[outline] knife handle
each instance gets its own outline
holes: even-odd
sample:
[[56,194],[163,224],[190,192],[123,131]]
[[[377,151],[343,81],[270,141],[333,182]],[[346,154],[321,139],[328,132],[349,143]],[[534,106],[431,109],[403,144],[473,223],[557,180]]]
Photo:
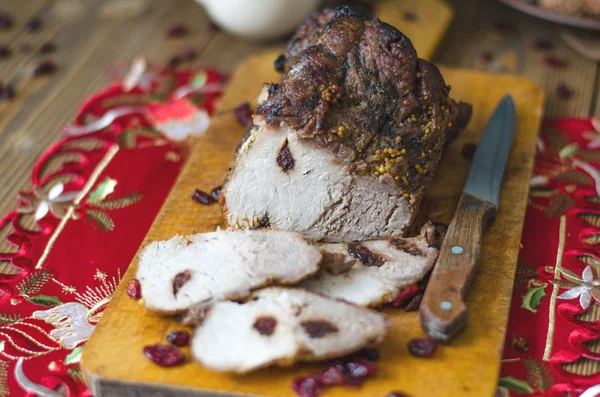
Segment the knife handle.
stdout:
[[459,201],[454,217],[450,223],[435,266],[428,283],[420,307],[421,325],[426,333],[433,339],[441,343],[446,343],[465,327],[467,320],[467,309],[464,301],[466,293],[480,262],[480,250],[483,231],[493,222],[496,212],[496,206],[469,194],[463,193]]

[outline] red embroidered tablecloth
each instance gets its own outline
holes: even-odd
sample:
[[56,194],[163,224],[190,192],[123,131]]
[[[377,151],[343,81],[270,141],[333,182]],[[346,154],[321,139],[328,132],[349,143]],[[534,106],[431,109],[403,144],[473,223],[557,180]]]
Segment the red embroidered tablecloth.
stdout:
[[[190,146],[186,136],[206,125],[222,90],[223,76],[211,71],[177,72],[141,72],[125,84],[115,84],[96,94],[84,104],[74,122],[62,132],[68,136],[44,153],[32,171],[32,191],[19,194],[14,211],[2,218],[0,227],[8,228],[7,240],[14,249],[0,254],[0,259],[21,270],[17,275],[0,275],[0,396],[89,396],[78,367],[82,349],[170,189],[187,157]],[[588,342],[600,337],[600,311],[594,302],[600,298],[600,285],[595,271],[600,259],[596,245],[600,240],[600,173],[600,136],[591,120],[547,121],[543,127],[527,213],[500,383],[499,394],[576,395],[600,380],[597,370],[600,351]],[[579,360],[588,360],[586,375],[575,375],[568,365]],[[48,165],[58,158],[65,160],[48,172]]]

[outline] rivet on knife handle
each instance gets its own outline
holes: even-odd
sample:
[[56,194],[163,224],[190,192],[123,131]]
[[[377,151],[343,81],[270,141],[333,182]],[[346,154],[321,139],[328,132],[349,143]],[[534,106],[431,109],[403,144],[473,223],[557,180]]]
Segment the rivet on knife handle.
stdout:
[[433,339],[442,343],[447,342],[465,327],[467,319],[467,312],[464,300],[466,293],[479,264],[481,243],[483,231],[490,225],[496,215],[496,206],[467,193],[463,193],[459,201],[457,209],[448,229],[438,257],[437,263],[428,283],[420,308],[421,324],[427,334]]

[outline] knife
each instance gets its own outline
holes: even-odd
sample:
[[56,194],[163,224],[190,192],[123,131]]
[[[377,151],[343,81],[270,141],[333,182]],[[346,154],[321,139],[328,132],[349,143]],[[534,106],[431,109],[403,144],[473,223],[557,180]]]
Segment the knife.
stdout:
[[441,343],[446,343],[465,328],[467,321],[467,308],[465,302],[466,293],[480,263],[480,251],[483,231],[494,221],[499,200],[499,192],[505,166],[510,148],[516,119],[515,106],[512,97],[507,95],[501,101],[490,119],[476,150],[463,191],[453,218],[450,223],[435,266],[428,283],[420,307],[421,325],[430,338]]

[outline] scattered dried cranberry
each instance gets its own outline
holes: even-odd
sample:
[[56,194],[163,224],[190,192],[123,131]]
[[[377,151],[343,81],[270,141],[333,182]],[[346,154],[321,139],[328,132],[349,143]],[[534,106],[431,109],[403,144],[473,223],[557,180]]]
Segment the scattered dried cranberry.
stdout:
[[278,56],[274,62],[274,68],[277,72],[281,72],[280,73],[284,71],[285,63],[286,59],[284,54],[282,54]]
[[249,126],[253,124],[252,117],[252,110],[248,102],[244,102],[238,106],[233,109],[235,115],[237,119],[242,126]]
[[28,20],[25,25],[25,30],[29,32],[34,32],[38,30],[41,26],[41,21],[38,17],[33,17]]
[[129,281],[127,288],[127,295],[132,299],[138,300],[142,298],[140,281],[134,278]]
[[350,379],[348,379],[346,383],[351,386],[357,386],[364,382],[366,378],[376,373],[377,367],[375,363],[368,360],[362,359],[358,359],[349,362],[345,365]]
[[393,306],[398,307],[402,307],[414,297],[420,291],[418,286],[415,284],[413,284],[400,290],[398,294],[394,300]]
[[548,55],[543,58],[543,61],[546,67],[553,69],[562,69],[566,67],[567,67],[568,63],[567,59],[563,58],[558,58],[552,55]]
[[533,46],[535,49],[540,50],[552,50],[554,47],[554,43],[546,39],[540,38],[539,38],[534,41]]
[[51,74],[56,70],[56,65],[54,62],[50,61],[43,61],[34,69],[33,74],[35,76],[39,76]]
[[214,202],[218,202],[220,197],[222,186],[217,186],[211,190],[210,196],[211,198]]
[[435,352],[437,348],[437,343],[429,338],[413,338],[408,343],[408,348],[411,354],[415,356],[426,358],[431,357]]
[[11,28],[13,24],[13,20],[12,19],[8,14],[4,13],[0,13],[0,29],[9,29]]
[[322,377],[323,384],[328,386],[335,385],[344,385],[346,378],[345,372],[341,369],[333,365],[323,372]]
[[309,376],[295,379],[292,384],[292,389],[297,393],[299,397],[317,397],[321,395],[323,388],[323,382],[320,376],[311,375],[313,376]]
[[401,392],[395,391],[391,392],[385,397],[407,397],[409,396]]
[[176,68],[180,63],[181,65],[182,60],[179,56],[176,55],[169,60],[168,65],[169,68]]
[[286,173],[295,167],[295,160],[290,151],[288,147],[288,143],[287,137],[277,156],[276,161],[282,170]]
[[472,160],[474,156],[475,152],[478,146],[472,143],[466,143],[468,144],[464,144],[462,148],[461,153],[463,157],[469,160]]
[[170,332],[167,336],[167,341],[172,344],[179,347],[185,346],[189,345],[190,335],[187,331],[181,330],[175,330]]
[[169,367],[177,365],[183,362],[184,356],[182,352],[175,347],[163,344],[156,344],[154,345],[149,345],[144,347],[143,351],[145,356],[150,359],[154,363],[164,367]]
[[404,308],[404,311],[408,312],[417,311],[419,308],[423,297],[423,293],[418,293],[420,294],[415,295]]
[[564,99],[568,99],[572,96],[573,92],[564,82],[559,84],[558,85],[556,89],[556,94],[559,98]]
[[11,55],[11,51],[7,45],[0,45],[0,59],[5,58],[7,58]]
[[175,25],[168,29],[166,33],[168,38],[176,38],[186,36],[188,33],[188,29],[186,26],[182,25]]
[[404,20],[412,22],[417,21],[419,20],[419,16],[415,13],[411,11],[406,11],[403,15]]
[[189,48],[186,48],[181,51],[178,56],[179,56],[180,59],[184,61],[188,61],[192,60],[196,57],[196,53],[193,49]]
[[378,254],[373,252],[369,249],[363,245],[359,243],[352,243],[348,245],[348,254],[354,258],[358,259],[364,266],[370,267],[372,266],[377,267],[381,267],[385,262],[384,257]]
[[206,205],[210,205],[213,201],[209,194],[205,192],[198,189],[195,189],[195,191],[191,198],[196,202],[200,204]]
[[14,92],[13,88],[9,85],[4,85],[0,84],[0,101],[9,100],[13,98],[14,96]]
[[46,54],[54,52],[56,49],[56,45],[53,43],[51,42],[47,42],[41,46],[38,51],[42,54]]
[[490,51],[485,51],[480,54],[480,58],[482,62],[488,63],[492,61],[493,59],[493,53]]
[[253,328],[258,331],[261,335],[268,336],[272,335],[277,325],[277,321],[274,317],[268,316],[264,316],[257,318],[253,325]]

